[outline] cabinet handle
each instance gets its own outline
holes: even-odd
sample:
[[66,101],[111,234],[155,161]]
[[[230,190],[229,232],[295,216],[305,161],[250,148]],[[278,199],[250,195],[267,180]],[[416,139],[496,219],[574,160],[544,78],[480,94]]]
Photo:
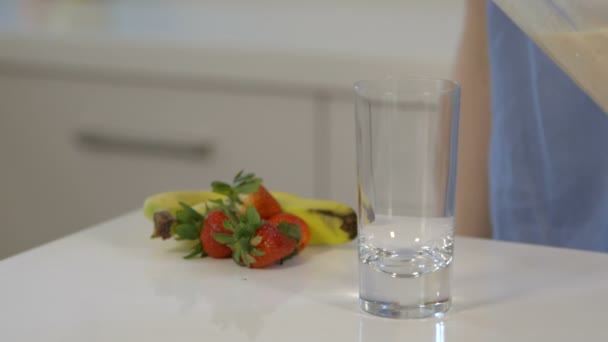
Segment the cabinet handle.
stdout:
[[175,133],[171,134],[166,132],[161,133],[130,131],[102,128],[97,127],[95,128],[84,128],[77,131],[75,140],[79,146],[88,150],[97,152],[154,157],[197,160],[200,161],[206,159],[211,153],[213,149],[211,143],[202,138]]

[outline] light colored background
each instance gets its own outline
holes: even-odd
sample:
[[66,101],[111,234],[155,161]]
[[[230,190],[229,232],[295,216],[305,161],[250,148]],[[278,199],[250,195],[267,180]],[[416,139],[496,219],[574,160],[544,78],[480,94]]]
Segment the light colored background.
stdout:
[[242,167],[260,174],[270,188],[341,201],[355,205],[354,123],[351,85],[356,79],[395,76],[449,77],[461,28],[463,1],[416,0],[402,1],[309,1],[297,4],[277,1],[42,1],[5,1],[0,3],[0,232],[0,259],[141,206],[145,196],[167,190],[207,188],[210,180],[230,177]]

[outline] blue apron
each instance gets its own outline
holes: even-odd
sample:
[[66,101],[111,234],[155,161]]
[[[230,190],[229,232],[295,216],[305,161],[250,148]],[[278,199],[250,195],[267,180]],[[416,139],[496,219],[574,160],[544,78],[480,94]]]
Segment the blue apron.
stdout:
[[497,239],[601,251],[608,251],[608,116],[490,0],[488,6],[488,33],[492,91],[492,134],[490,150],[490,195],[493,230]]

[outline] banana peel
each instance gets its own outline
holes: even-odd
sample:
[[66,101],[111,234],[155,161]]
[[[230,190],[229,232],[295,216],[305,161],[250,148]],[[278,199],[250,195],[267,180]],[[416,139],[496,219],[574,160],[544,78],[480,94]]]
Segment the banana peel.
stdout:
[[165,192],[156,194],[146,198],[143,208],[144,214],[148,219],[152,220],[156,212],[162,211],[166,211],[173,215],[175,215],[178,210],[181,209],[180,202],[184,203],[187,205],[192,206],[212,200],[225,199],[226,196],[209,191],[178,191],[176,192]]
[[[326,200],[304,198],[287,192],[272,192],[273,197],[278,201],[284,212],[291,213],[298,216],[307,223],[311,231],[310,245],[340,244],[353,240],[357,235],[357,218],[353,209],[339,202]],[[145,216],[153,221],[156,212],[167,212],[173,215],[181,208],[179,203],[182,202],[190,206],[198,212],[204,215],[209,205],[211,200],[225,199],[225,196],[209,191],[185,191],[181,192],[169,192],[161,193],[148,197],[145,201],[143,209]]]
[[346,205],[335,201],[304,198],[292,194],[284,193],[272,193],[281,206],[284,212],[293,214],[304,220],[308,225],[311,231],[310,245],[335,244],[339,244],[347,242],[354,239],[357,235],[357,218],[353,209]]

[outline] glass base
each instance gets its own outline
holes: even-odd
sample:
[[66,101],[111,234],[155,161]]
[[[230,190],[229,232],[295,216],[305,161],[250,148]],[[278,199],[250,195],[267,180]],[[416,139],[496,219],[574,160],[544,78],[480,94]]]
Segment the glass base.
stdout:
[[372,301],[368,301],[364,299],[360,299],[360,305],[363,310],[371,314],[382,317],[399,319],[422,318],[427,318],[432,317],[436,318],[443,317],[450,308],[451,306],[451,301],[450,299],[440,302],[430,303],[422,305],[409,306],[405,306],[394,303],[388,303]]

